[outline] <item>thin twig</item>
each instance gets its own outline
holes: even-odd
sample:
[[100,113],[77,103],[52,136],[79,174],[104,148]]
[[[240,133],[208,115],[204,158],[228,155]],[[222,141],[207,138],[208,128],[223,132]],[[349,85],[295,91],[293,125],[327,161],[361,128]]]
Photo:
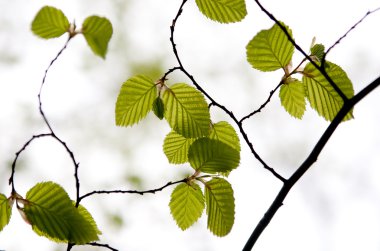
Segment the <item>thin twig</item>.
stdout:
[[162,186],[158,188],[146,190],[139,191],[137,190],[99,190],[90,192],[79,197],[78,203],[79,202],[83,200],[83,199],[96,194],[127,194],[125,193],[132,194],[137,194],[141,195],[148,194],[155,194],[155,193],[163,190],[168,187],[176,184],[181,183],[187,182],[188,178],[186,178],[173,182],[169,182]]
[[343,35],[331,46],[328,49],[325,53],[323,57],[322,62],[326,61],[325,60],[325,58],[329,52],[345,38],[347,37],[350,32],[351,32],[371,14],[375,12],[380,10],[380,7],[377,8],[371,11],[369,11],[358,21]]
[[275,88],[274,90],[270,91],[270,93],[267,99],[258,109],[243,117],[239,122],[240,124],[244,122],[244,120],[248,119],[249,118],[257,113],[261,112],[262,109],[270,102],[271,98],[273,95],[277,90],[283,83],[283,81],[281,81]]
[[86,244],[88,245],[102,247],[106,248],[113,251],[118,251],[118,249],[113,248],[107,244],[102,244],[94,242]]
[[13,186],[12,187],[12,193],[14,193],[16,192],[14,182],[14,178],[16,166],[17,161],[21,153],[36,139],[44,137],[49,137],[53,135],[50,133],[47,133],[43,134],[33,135],[31,139],[30,139],[24,144],[20,150],[16,152],[15,157],[14,161],[13,159],[11,175],[9,179],[9,185]]
[[48,127],[51,133],[54,133],[46,116],[43,110],[42,105],[42,99],[41,97],[43,88],[45,84],[46,78],[49,71],[52,66],[63,52],[66,48],[72,37],[70,35],[66,42],[62,48],[57,54],[53,60],[52,60],[46,69],[44,74],[38,95],[39,109],[39,111],[45,123]]

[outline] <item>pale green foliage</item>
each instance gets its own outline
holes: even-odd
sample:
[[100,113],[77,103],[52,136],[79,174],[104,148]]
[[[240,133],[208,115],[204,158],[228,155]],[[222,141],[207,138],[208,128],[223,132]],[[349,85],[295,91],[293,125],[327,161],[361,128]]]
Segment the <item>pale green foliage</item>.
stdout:
[[229,23],[241,21],[247,14],[245,0],[196,0],[196,3],[199,9],[204,15],[212,20],[222,23]]
[[[282,29],[276,24],[269,29],[261,31],[250,41],[246,47],[247,60],[251,64],[253,68],[263,71],[273,71],[281,68],[285,69],[287,65],[291,62],[292,56],[294,52],[294,47]],[[290,28],[283,24],[286,29],[291,36],[292,33]]]
[[[77,209],[80,215],[84,218],[87,223],[90,223],[91,227],[88,224],[76,226],[75,228],[80,231],[87,231],[91,232],[95,231],[97,233],[95,234],[101,235],[102,233],[99,229],[95,221],[92,216],[88,211],[83,205],[79,205]],[[77,222],[73,223],[76,224],[81,224],[83,223]],[[75,207],[75,203],[73,200],[72,203]],[[84,227],[87,227],[87,230],[84,230]]]
[[37,14],[32,22],[32,30],[34,34],[42,38],[47,39],[59,37],[63,34],[69,30],[70,24],[67,18],[62,11],[56,8],[48,6],[44,6]]
[[311,51],[311,55],[316,57],[319,60],[317,61],[321,61],[324,55],[324,52],[325,48],[323,44],[316,44],[309,50]]
[[165,117],[172,129],[186,138],[196,138],[206,136],[208,136],[210,131],[210,116],[207,103],[206,102],[203,95],[196,89],[184,83],[177,83],[163,93],[163,100],[166,108]]
[[115,111],[116,125],[121,126],[129,126],[134,124],[138,122],[146,116],[152,108],[153,103],[157,95],[157,91],[156,86],[152,80],[145,76],[141,75],[138,75],[131,78],[124,82],[121,88],[117,99]]
[[82,26],[82,32],[89,46],[95,54],[103,58],[104,58],[107,52],[108,44],[112,36],[113,30],[111,22],[107,18],[96,16],[90,16],[85,19]]
[[[48,6],[44,6],[37,14],[32,23],[32,30],[35,35],[47,39],[59,37],[68,31],[71,38],[80,33],[75,30],[75,25],[70,26],[70,24],[67,18],[62,11],[56,8]],[[112,25],[109,20],[103,17],[93,16],[89,16],[84,21],[80,32],[83,34],[91,50],[97,55],[104,58],[107,52],[108,44],[111,38],[113,31]]]
[[188,162],[188,152],[190,145],[196,140],[193,138],[186,138],[179,134],[174,131],[172,131],[164,138],[163,150],[169,162],[169,163],[176,164],[181,164],[187,162]]
[[[310,103],[311,107],[317,111],[319,115],[320,115],[329,121],[333,120],[336,115],[343,105],[343,100],[340,96],[322,74],[319,70],[314,67],[310,62],[305,66],[303,78],[302,80],[305,85],[306,95]],[[342,68],[335,64],[330,62],[326,62],[326,72],[335,83],[340,90],[345,94],[347,98],[353,97],[354,93],[353,86],[350,80]],[[353,118],[352,111],[343,119],[346,120]]]
[[165,107],[162,99],[160,98],[162,97],[157,97],[153,103],[153,107],[152,108],[155,115],[161,120],[164,118]]
[[171,213],[178,226],[183,230],[185,230],[195,223],[201,216],[205,207],[205,200],[202,191],[198,185],[194,183],[189,184],[183,183],[177,186],[173,191],[171,195],[171,199],[169,205]]
[[[285,74],[282,79],[283,85],[281,86],[279,95],[282,105],[288,113],[296,118],[301,119],[306,108],[305,96],[310,103],[311,107],[327,120],[331,121],[343,105],[343,99],[323,75],[313,64],[309,62],[302,71],[301,65],[291,71],[291,62],[294,51],[294,46],[289,39],[289,35],[293,40],[291,29],[281,22],[282,28],[276,24],[272,26],[269,30],[262,30],[249,42],[246,48],[248,62],[256,69],[263,71],[273,71],[282,68]],[[343,70],[338,66],[330,62],[324,62],[325,70],[332,80],[345,95],[349,98],[353,97],[354,93],[352,83]],[[310,57],[315,63],[320,64],[324,56],[324,45],[320,44],[314,44],[310,49],[311,52]],[[297,73],[302,74],[302,82],[290,76]],[[353,117],[352,111],[344,118],[347,120]],[[283,31],[287,31],[288,35]]]
[[296,118],[301,119],[306,109],[306,105],[305,94],[304,86],[302,82],[296,79],[289,79],[281,86],[280,90],[279,95],[281,102],[282,105],[288,113]]
[[240,153],[236,150],[223,142],[207,138],[200,138],[195,141],[190,147],[188,155],[189,163],[195,170],[207,173],[221,173],[228,172],[234,169],[239,165],[240,159]]
[[68,242],[78,244],[84,244],[89,242],[99,240],[98,235],[100,232],[88,211],[82,207],[76,208],[64,189],[60,186],[52,182],[43,182],[37,184],[27,192],[26,199],[23,210],[34,231],[38,234],[57,242]]
[[220,178],[214,178],[207,182],[205,186],[206,208],[206,212],[208,216],[208,227],[211,232],[217,236],[221,237],[227,235],[231,230],[234,223],[235,206],[233,192],[232,188],[229,182],[224,179]]
[[217,123],[212,125],[212,130],[209,136],[210,139],[214,139],[224,143],[229,146],[240,152],[240,141],[238,136],[235,130],[228,122],[224,121],[221,121]]
[[6,196],[2,194],[0,194],[0,232],[9,222],[11,217],[12,209],[10,202]]

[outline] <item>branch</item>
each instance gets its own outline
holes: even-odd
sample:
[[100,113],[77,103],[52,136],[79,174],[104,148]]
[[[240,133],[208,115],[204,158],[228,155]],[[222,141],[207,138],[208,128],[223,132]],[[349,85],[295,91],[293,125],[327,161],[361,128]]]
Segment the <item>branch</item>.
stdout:
[[270,91],[270,94],[266,101],[256,110],[245,116],[239,121],[240,124],[244,122],[244,120],[248,119],[249,118],[259,112],[261,112],[262,109],[270,102],[271,98],[273,95],[277,90],[283,83],[283,81],[281,81],[275,88],[274,90]]
[[20,155],[29,145],[31,143],[36,139],[44,137],[52,136],[51,132],[46,134],[43,134],[33,135],[32,138],[27,141],[22,147],[19,151],[17,151],[15,155],[16,155],[14,160],[12,164],[12,168],[11,175],[9,179],[9,185],[12,185],[12,193],[15,193],[14,179],[16,164],[18,159]]
[[154,189],[140,191],[136,190],[101,190],[93,191],[79,197],[78,202],[78,203],[84,199],[85,198],[91,196],[95,194],[127,194],[125,193],[132,194],[137,194],[141,195],[148,194],[154,194],[157,192],[161,191],[170,186],[173,185],[180,183],[184,183],[188,181],[188,178],[186,178],[173,182],[169,182],[162,186],[158,188]]
[[330,46],[326,52],[323,57],[322,62],[325,62],[325,58],[329,52],[345,38],[346,38],[348,34],[352,31],[365,19],[371,14],[375,12],[380,10],[380,7],[370,11],[369,11],[358,21],[342,36],[331,46]]
[[264,231],[276,213],[278,209],[282,206],[285,199],[287,195],[291,189],[303,175],[307,172],[314,162],[316,162],[318,157],[332,135],[347,114],[352,110],[354,106],[366,96],[374,90],[380,85],[380,77],[379,77],[367,86],[361,91],[352,98],[345,102],[341,109],[330,124],[321,137],[309,155],[301,165],[290,178],[286,181],[273,202],[256,227],[252,233],[245,246],[242,251],[247,251],[251,250],[263,231]]
[[115,251],[119,251],[116,249],[111,247],[107,244],[101,244],[94,242],[86,244],[88,245],[101,247],[108,248],[110,250]]
[[68,39],[66,42],[63,47],[57,54],[55,57],[50,63],[46,69],[44,74],[40,88],[38,95],[39,109],[41,115],[45,123],[48,127],[51,133],[54,133],[52,129],[42,108],[42,101],[41,97],[42,93],[42,90],[45,84],[46,79],[48,72],[52,66],[63,52],[66,48],[72,37],[70,35]]
[[80,206],[79,205],[78,198],[79,200],[79,195],[80,185],[78,172],[79,164],[76,160],[74,154],[70,149],[65,142],[58,137],[53,130],[43,110],[42,99],[41,97],[43,88],[45,84],[47,75],[49,71],[52,66],[67,47],[69,43],[74,36],[75,35],[69,35],[69,36],[66,42],[62,48],[50,63],[46,69],[44,74],[38,95],[39,106],[39,110],[42,117],[45,123],[49,129],[51,133],[50,132],[50,136],[54,138],[65,148],[69,155],[74,165],[74,173],[76,188],[76,207]]
[[283,182],[286,180],[272,168],[264,162],[254,148],[243,128],[241,121],[238,120],[232,111],[231,111],[224,106],[217,102],[200,86],[192,75],[187,71],[183,65],[178,53],[174,39],[175,26],[181,14],[182,14],[184,5],[188,0],[183,0],[175,17],[172,22],[172,24],[170,27],[170,41],[172,45],[173,52],[177,60],[179,67],[175,67],[171,69],[164,75],[163,79],[171,72],[175,70],[181,70],[191,81],[195,87],[207,97],[210,101],[210,106],[214,106],[218,107],[228,115],[235,123],[238,127],[246,143],[257,160],[262,164],[264,168],[271,172],[276,178]]

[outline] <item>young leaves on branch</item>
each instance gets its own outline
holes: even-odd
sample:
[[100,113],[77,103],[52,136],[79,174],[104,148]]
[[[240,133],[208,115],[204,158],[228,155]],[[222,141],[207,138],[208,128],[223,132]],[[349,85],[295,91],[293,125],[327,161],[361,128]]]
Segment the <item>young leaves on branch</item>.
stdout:
[[[304,84],[306,92],[306,96],[312,108],[316,110],[318,114],[322,116],[327,120],[331,121],[335,116],[343,105],[344,102],[342,98],[335,90],[318,69],[309,62],[305,67],[302,80]],[[326,72],[347,98],[351,98],[354,94],[353,85],[342,68],[335,64],[330,62],[325,62],[326,66]],[[352,111],[343,120],[348,120],[354,117]]]
[[229,182],[222,178],[213,178],[205,184],[206,210],[207,215],[208,219],[207,225],[209,230],[217,236],[221,237],[227,235],[231,230],[234,223],[235,207],[233,192],[232,188]]
[[190,146],[188,156],[190,165],[197,171],[214,174],[217,173],[226,173],[231,171],[236,168],[239,164],[240,160],[240,152],[220,141],[209,139],[211,138],[202,138],[198,139]]
[[[281,86],[279,95],[282,105],[289,114],[296,118],[301,119],[306,108],[306,100],[308,100],[312,108],[317,111],[319,115],[329,121],[333,120],[335,116],[343,105],[343,99],[325,76],[325,72],[348,99],[354,96],[353,86],[343,69],[334,63],[328,62],[321,63],[324,57],[324,46],[321,44],[313,44],[310,50],[310,58],[314,61],[306,64],[303,70],[301,66],[305,59],[294,69],[290,69],[295,46],[289,40],[289,35],[293,40],[291,29],[280,21],[281,27],[275,23],[270,29],[260,31],[248,44],[246,48],[247,60],[253,68],[262,71],[273,71],[282,68],[284,71],[284,75],[281,80]],[[292,76],[298,73],[302,75],[302,79],[297,79]],[[345,117],[345,120],[353,118],[352,112]],[[317,69],[314,64],[320,66]],[[283,31],[286,30],[287,34]]]
[[174,219],[178,225],[182,230],[185,230],[194,224],[201,216],[205,207],[205,199],[203,195],[202,191],[199,185],[193,182],[191,184],[183,183],[176,186],[171,195],[171,199],[169,205],[171,213]]
[[[46,237],[53,241],[78,244],[85,244],[89,242],[98,240],[101,233],[90,213],[81,205],[77,208],[74,203],[69,197],[64,189],[58,184],[51,182],[43,182],[37,184],[27,192],[25,199],[16,193],[12,194],[8,200],[4,195],[0,194],[0,231],[9,222],[13,201],[16,201],[17,208],[23,218],[27,223],[31,224],[32,228],[38,235]],[[21,208],[20,204],[24,205]]]
[[183,230],[185,230],[195,223],[201,216],[205,207],[205,203],[206,201],[207,224],[210,231],[217,236],[222,237],[228,234],[231,230],[234,222],[235,206],[232,187],[225,179],[215,177],[207,182],[203,181],[204,187],[204,194],[203,194],[199,185],[192,180],[187,183],[183,183],[177,186],[173,191],[171,195],[171,200],[169,204],[171,213],[178,226]]
[[5,195],[1,194],[0,195],[0,232],[9,222],[11,217],[13,200],[12,199],[8,199]]
[[32,30],[34,34],[42,38],[47,39],[59,37],[65,33],[69,32],[70,24],[67,18],[62,11],[56,8],[49,6],[45,6],[38,12],[34,19],[32,23]]
[[113,31],[112,24],[106,18],[97,16],[90,16],[85,19],[82,26],[82,33],[86,39],[87,43],[94,53],[104,59],[107,51],[109,41],[111,38]]
[[[222,121],[215,124],[211,123],[209,110],[204,95],[195,88],[184,83],[178,83],[171,86],[166,86],[162,79],[154,83],[149,77],[138,75],[127,80],[122,86],[116,103],[115,114],[117,125],[126,126],[132,125],[138,122],[152,110],[158,118],[165,117],[172,130],[164,139],[163,150],[170,164],[183,164],[188,162],[194,170],[194,174],[187,178],[187,183],[178,185],[173,191],[169,205],[173,217],[179,227],[184,231],[196,222],[201,215],[207,201],[208,226],[211,232],[218,236],[225,236],[231,230],[234,220],[234,201],[232,188],[226,180],[220,178],[220,176],[226,176],[234,169],[238,167],[240,160],[240,142],[237,133],[229,123]],[[204,195],[197,181],[206,186]],[[209,181],[204,180],[211,177]]]
[[280,90],[279,95],[281,102],[282,105],[288,113],[296,118],[301,119],[306,109],[306,102],[305,95],[306,97],[304,85],[301,81],[293,78],[289,78],[285,80],[287,81],[280,87]]
[[[262,71],[274,71],[281,68],[285,71],[287,66],[291,61],[292,57],[294,53],[294,47],[293,45],[283,31],[279,26],[275,24],[270,29],[261,31],[250,41],[246,47],[247,55],[247,59],[251,66],[256,69]],[[290,28],[283,24],[283,25],[291,36],[292,32]]]
[[210,116],[207,104],[203,95],[196,89],[184,83],[177,83],[163,93],[163,101],[166,108],[165,117],[172,129],[186,138],[196,138],[209,135],[210,131]]
[[247,14],[245,0],[196,0],[196,3],[199,9],[204,15],[212,20],[222,23],[229,23],[238,22],[242,20]]
[[47,39],[56,38],[61,36],[67,32],[70,39],[78,34],[83,34],[86,40],[88,45],[94,53],[104,59],[107,52],[108,44],[112,35],[113,31],[112,25],[107,18],[96,16],[91,16],[86,18],[82,26],[81,30],[76,30],[76,26],[75,23],[70,24],[67,18],[63,12],[55,7],[45,6],[39,11],[32,22],[32,26],[31,28],[34,34],[42,38]]
[[130,126],[138,122],[142,119],[146,117],[149,112],[152,108],[153,103],[157,96],[157,89],[155,83],[149,78],[142,75],[138,75],[131,78],[124,82],[121,88],[116,102],[115,115],[116,121],[116,125],[121,126]]

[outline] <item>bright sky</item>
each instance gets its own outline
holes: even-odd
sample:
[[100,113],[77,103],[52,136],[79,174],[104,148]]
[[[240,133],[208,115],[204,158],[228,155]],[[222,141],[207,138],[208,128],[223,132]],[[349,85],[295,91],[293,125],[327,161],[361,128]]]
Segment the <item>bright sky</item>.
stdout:
[[[55,131],[71,148],[80,163],[81,193],[102,189],[136,189],[134,185],[127,181],[127,177],[140,174],[144,181],[138,189],[152,189],[178,179],[191,169],[169,165],[162,152],[162,141],[169,129],[167,125],[149,116],[147,120],[131,128],[117,128],[114,124],[114,104],[121,84],[131,76],[145,70],[138,67],[131,69],[132,63],[161,62],[164,71],[176,65],[169,42],[169,26],[180,4],[178,0],[157,1],[153,0],[115,1],[50,1],[2,0],[0,4],[0,187],[0,193],[8,195],[9,164],[13,161],[14,155],[32,135],[47,131],[38,113],[37,95],[45,68],[65,42],[65,38],[46,41],[37,38],[30,31],[30,23],[37,11],[46,4],[59,8],[79,26],[85,17],[94,14],[108,17],[115,27],[106,61],[93,56],[82,38],[75,38],[49,73],[43,95],[44,109]],[[355,108],[355,120],[342,124],[332,138],[313,167],[294,188],[273,220],[258,242],[255,250],[329,251],[344,250],[380,250],[380,184],[380,135],[378,131],[380,123],[379,100],[380,91],[376,90]],[[217,250],[222,251],[241,250],[253,229],[272,201],[281,185],[270,173],[266,172],[243,144],[240,167],[228,178],[235,192],[236,206],[235,224],[230,234],[223,238],[214,237],[207,229],[205,217],[184,233],[176,226],[170,214],[168,206],[172,187],[155,195],[123,195],[95,196],[82,202],[94,217],[103,233],[100,241],[120,250],[142,251],[151,250]],[[247,1],[248,16],[243,22],[229,25],[214,23],[200,14],[193,0],[188,1],[176,27],[176,40],[180,56],[186,68],[210,94],[240,117],[259,107],[282,76],[277,72],[264,74],[252,69],[245,59],[245,45],[259,30],[271,27],[272,23],[252,1]],[[328,124],[309,107],[302,122],[290,117],[281,106],[277,94],[263,112],[246,122],[245,127],[258,153],[281,174],[288,177],[306,157]],[[352,1],[326,0],[308,4],[300,0],[278,1],[263,1],[264,6],[292,29],[297,43],[307,50],[313,37],[328,48],[367,12],[380,6],[377,0]],[[367,18],[330,53],[328,59],[340,65],[352,80],[356,93],[377,77],[380,72],[380,36],[378,32],[380,11]],[[62,147],[52,140],[38,140],[22,156],[16,174],[16,189],[22,195],[38,181],[52,180],[63,185],[73,199],[74,193],[73,165]],[[36,235],[14,210],[10,224],[0,233],[0,250],[14,251],[33,250],[65,250],[65,245],[58,245]],[[124,221],[122,227],[111,224],[112,215],[120,215]],[[213,108],[214,120],[229,120],[226,115]],[[190,82],[186,77],[176,74],[171,81]],[[86,247],[73,250],[106,250]]]

